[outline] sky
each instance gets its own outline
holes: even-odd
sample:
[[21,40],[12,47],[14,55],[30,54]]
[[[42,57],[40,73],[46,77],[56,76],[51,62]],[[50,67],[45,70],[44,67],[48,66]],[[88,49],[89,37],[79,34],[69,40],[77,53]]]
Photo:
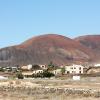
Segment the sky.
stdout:
[[96,34],[100,34],[100,0],[0,0],[0,48],[1,48],[14,45],[17,44],[19,44],[32,37],[37,36],[41,34],[46,34],[50,33],[59,34],[72,38],[83,35]]

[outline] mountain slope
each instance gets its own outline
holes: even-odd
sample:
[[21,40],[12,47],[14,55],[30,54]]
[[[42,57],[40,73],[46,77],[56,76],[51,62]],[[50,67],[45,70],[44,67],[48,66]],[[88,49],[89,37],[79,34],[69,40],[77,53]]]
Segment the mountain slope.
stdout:
[[90,49],[78,42],[69,38],[60,35],[52,34],[46,34],[48,35],[43,35],[35,37],[32,38],[26,41],[19,45],[5,48],[1,49],[0,50],[0,65],[17,65],[34,64],[49,64],[51,60],[52,62],[58,65],[60,65],[65,64],[73,62],[79,62],[92,61],[92,60],[94,57],[94,52]]
[[100,35],[89,35],[85,36],[81,36],[74,39],[75,40],[79,42],[83,45],[93,50],[95,53],[97,59],[96,60],[98,59],[99,62],[100,58]]

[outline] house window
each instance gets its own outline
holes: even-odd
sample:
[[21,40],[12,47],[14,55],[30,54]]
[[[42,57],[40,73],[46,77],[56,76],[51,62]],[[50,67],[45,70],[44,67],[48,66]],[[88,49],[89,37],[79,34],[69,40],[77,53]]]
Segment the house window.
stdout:
[[67,71],[67,74],[69,74],[69,71]]
[[42,73],[42,71],[39,72]]
[[71,72],[74,74],[77,72],[73,71]]
[[78,72],[81,74],[81,71]]
[[81,67],[78,69],[81,70]]

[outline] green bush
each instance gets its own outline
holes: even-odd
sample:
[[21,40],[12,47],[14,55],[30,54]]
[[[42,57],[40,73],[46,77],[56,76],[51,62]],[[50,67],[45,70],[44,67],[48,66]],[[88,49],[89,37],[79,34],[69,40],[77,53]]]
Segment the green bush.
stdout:
[[45,71],[42,73],[43,77],[48,77],[49,78],[55,76],[54,74],[47,71]]
[[32,77],[38,78],[39,77],[44,78],[45,77],[49,78],[55,76],[54,74],[47,71],[45,71],[42,73],[33,74]]
[[0,68],[0,72],[4,72],[4,69],[2,68]]
[[17,78],[20,79],[24,79],[24,77],[20,71],[18,74],[17,72]]

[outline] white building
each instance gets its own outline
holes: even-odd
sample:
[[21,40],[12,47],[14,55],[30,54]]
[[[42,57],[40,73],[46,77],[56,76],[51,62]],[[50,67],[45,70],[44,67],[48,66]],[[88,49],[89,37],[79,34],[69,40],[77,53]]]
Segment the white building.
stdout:
[[100,64],[96,64],[93,66],[97,67],[100,67]]
[[46,65],[38,65],[43,69],[47,69]]
[[61,69],[55,69],[57,70],[53,70],[52,73],[56,75],[61,74]]
[[5,80],[9,78],[2,76],[1,77],[0,75],[0,80]]
[[74,64],[70,66],[65,66],[65,74],[83,74],[83,68],[85,68],[81,65],[76,65]]
[[32,65],[30,64],[28,65],[27,66],[28,70],[32,69]]
[[43,73],[43,70],[35,70],[34,69],[33,74],[42,73]]
[[27,71],[26,72],[22,72],[22,73],[24,76],[27,75],[32,75],[33,73],[34,72]]
[[31,70],[32,66],[30,63],[29,65],[23,66],[20,68],[23,70]]

